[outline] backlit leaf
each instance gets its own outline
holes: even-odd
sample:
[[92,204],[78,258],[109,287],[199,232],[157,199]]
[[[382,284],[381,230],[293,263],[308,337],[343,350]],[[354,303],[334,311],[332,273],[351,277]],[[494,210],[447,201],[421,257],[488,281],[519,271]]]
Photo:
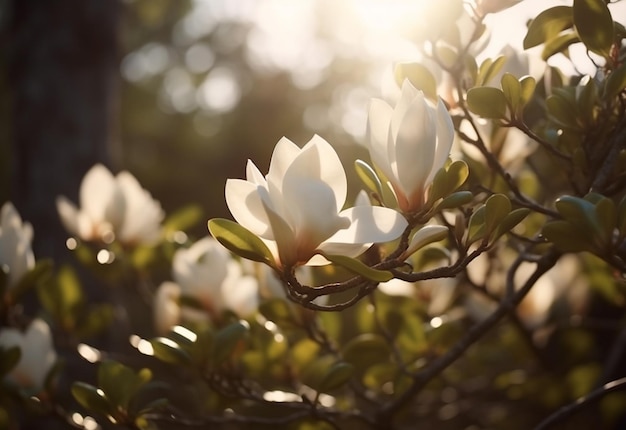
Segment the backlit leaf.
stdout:
[[396,82],[400,88],[404,80],[408,79],[413,86],[419,90],[423,91],[427,97],[433,100],[437,100],[437,83],[430,70],[421,64],[417,63],[399,63],[395,68],[395,76]]
[[507,101],[502,90],[490,87],[475,87],[467,91],[467,101],[469,109],[474,113],[485,118],[498,119],[502,119],[506,118],[507,105]]
[[589,50],[603,56],[608,57],[610,49],[614,41],[614,28],[611,14],[604,0],[574,0],[573,7],[573,16],[575,29],[581,40]]
[[229,250],[243,258],[264,263],[272,267],[276,266],[271,252],[262,240],[245,228],[237,223],[226,219],[215,218],[208,221],[208,228],[213,237]]
[[526,49],[542,44],[558,35],[562,31],[573,26],[572,8],[568,6],[556,6],[545,10],[532,20],[530,24],[526,35],[523,41],[523,48]]
[[360,261],[353,258],[341,255],[333,255],[321,254],[329,261],[367,279],[377,282],[385,282],[393,278],[393,274],[391,272],[384,270],[379,270],[371,268]]

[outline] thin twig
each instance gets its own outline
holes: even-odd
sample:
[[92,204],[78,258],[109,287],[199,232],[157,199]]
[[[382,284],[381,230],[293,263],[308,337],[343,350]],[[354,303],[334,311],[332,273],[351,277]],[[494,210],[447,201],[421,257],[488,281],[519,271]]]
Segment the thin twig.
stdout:
[[545,430],[571,416],[571,415],[607,394],[614,391],[626,388],[626,377],[624,377],[610,382],[571,403],[561,408],[541,422],[534,430]]
[[512,296],[504,299],[492,314],[469,329],[465,336],[444,354],[432,362],[424,369],[415,375],[411,386],[397,397],[381,407],[376,420],[381,426],[389,425],[394,414],[412,400],[427,384],[464,354],[466,350],[476,342],[492,328],[513,309],[519,304],[540,277],[554,266],[560,257],[559,253],[552,249],[547,251],[543,258],[538,262],[535,270],[520,289]]
[[568,161],[572,160],[571,156],[560,151],[539,136],[531,129],[524,123],[520,121],[516,121],[508,125],[516,128],[538,143],[542,147],[550,153],[555,156],[561,159]]

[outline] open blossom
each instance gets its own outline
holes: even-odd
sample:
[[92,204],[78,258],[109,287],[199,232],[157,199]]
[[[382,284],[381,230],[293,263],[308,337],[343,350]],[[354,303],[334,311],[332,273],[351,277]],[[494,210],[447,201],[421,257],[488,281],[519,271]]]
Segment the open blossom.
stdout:
[[454,135],[454,130],[451,118],[441,99],[436,107],[431,106],[422,92],[418,90],[406,79],[403,84],[400,98],[393,108],[383,100],[373,99],[370,106],[368,120],[368,147],[371,159],[386,177],[395,193],[400,209],[407,214],[420,209],[425,202],[428,190],[437,171],[444,166],[450,152]]
[[[190,321],[207,321],[211,318],[216,318],[225,310],[230,310],[242,318],[250,317],[257,309],[259,301],[258,282],[256,278],[244,273],[240,264],[216,241],[209,236],[198,241],[186,249],[179,249],[173,257],[172,276],[175,282],[165,282],[158,288],[155,298],[155,324],[158,331],[162,333],[183,320]],[[195,299],[203,309],[191,308],[180,303],[183,296]]]
[[288,139],[283,137],[277,144],[272,155],[268,174],[264,177],[257,167],[249,160],[246,171],[246,180],[228,179],[225,190],[226,202],[235,220],[243,226],[266,241],[277,257],[277,264],[286,267],[304,264],[323,264],[327,261],[316,254],[320,252],[356,256],[362,253],[373,243],[390,241],[397,238],[407,225],[406,220],[398,213],[388,208],[365,206],[359,206],[343,210],[347,193],[347,181],[344,169],[334,149],[320,136],[315,135],[302,149]]
[[53,347],[50,329],[47,323],[40,319],[32,321],[25,333],[13,328],[4,328],[0,330],[0,348],[9,349],[15,347],[19,347],[21,352],[20,360],[17,364],[9,373],[6,377],[7,380],[21,388],[35,394],[40,392],[44,387],[45,379],[55,363],[57,358],[56,353]]
[[115,176],[103,165],[97,164],[88,171],[81,184],[79,193],[80,209],[63,196],[57,197],[57,210],[66,229],[71,233],[86,241],[99,241],[110,242],[114,240],[118,240],[126,244],[152,244],[160,237],[160,224],[164,216],[163,212],[159,203],[153,199],[149,192],[142,188],[134,176],[124,170]]
[[0,211],[0,266],[8,272],[7,277],[7,287],[11,288],[17,285],[22,276],[34,267],[35,261],[31,245],[33,234],[32,226],[28,223],[23,223],[19,214],[11,202],[6,202]]

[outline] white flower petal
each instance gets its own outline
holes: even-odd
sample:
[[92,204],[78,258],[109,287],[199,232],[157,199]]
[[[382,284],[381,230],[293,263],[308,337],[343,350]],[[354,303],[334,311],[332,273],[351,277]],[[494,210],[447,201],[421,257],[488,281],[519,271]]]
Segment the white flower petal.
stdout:
[[403,191],[408,198],[412,198],[414,193],[419,192],[423,193],[426,183],[426,179],[432,168],[436,145],[436,127],[435,118],[422,93],[420,91],[411,105],[407,108],[405,116],[399,126],[395,146],[395,156],[397,164],[396,174]]
[[170,331],[172,327],[180,323],[181,317],[181,309],[179,304],[181,293],[181,289],[176,283],[170,282],[163,282],[157,289],[154,297],[153,314],[156,332],[161,335],[165,335]]
[[402,82],[402,88],[399,100],[397,102],[391,117],[390,127],[393,140],[397,140],[398,133],[405,119],[407,112],[413,104],[415,99],[420,92],[406,79]]
[[225,189],[225,196],[227,205],[235,220],[240,224],[255,234],[268,239],[273,238],[269,220],[263,205],[258,186],[251,182],[239,179],[227,179]]
[[106,219],[105,213],[115,190],[116,186],[114,177],[108,169],[101,164],[96,164],[87,172],[82,181],[79,192],[79,198],[81,210],[85,212],[94,223],[98,223]]
[[444,166],[451,151],[454,138],[454,127],[450,116],[442,100],[440,98],[439,100],[436,113],[437,123],[437,145],[431,170],[426,180],[426,184],[430,184],[433,180],[436,172]]
[[320,180],[327,184],[332,191],[335,199],[336,206],[339,210],[344,205],[347,193],[347,181],[344,169],[337,154],[330,144],[318,135],[315,135],[302,149],[300,153],[285,172],[283,179],[283,193],[285,193],[284,187],[293,179],[298,178],[303,178],[307,180],[314,181]]
[[215,307],[221,301],[219,297],[219,289],[221,284],[228,275],[228,264],[232,261],[229,253],[214,239],[209,236],[198,241],[187,249],[179,249],[174,255],[172,263],[172,276],[174,280],[180,287],[183,294],[199,299],[208,306]]
[[12,328],[5,328],[0,331],[0,346],[7,348],[18,346],[21,351],[21,356],[19,361],[15,367],[9,373],[8,377],[12,382],[29,391],[36,394],[44,388],[45,378],[56,361],[56,354],[53,348],[51,333],[48,325],[42,319],[35,319],[24,333]]
[[160,224],[164,216],[164,214],[159,203],[153,199],[149,192],[143,189],[135,177],[130,173],[123,171],[118,174],[116,180],[123,194],[125,203],[125,214],[123,223],[119,231],[119,239],[124,241],[131,242],[152,243],[158,239],[160,235]]
[[278,194],[282,193],[282,180],[286,171],[296,157],[300,154],[301,150],[297,145],[285,137],[282,137],[276,145],[271,157],[269,170],[266,179],[268,183],[268,188],[271,194],[278,193]]
[[298,256],[296,238],[295,233],[292,228],[280,215],[276,213],[270,205],[266,203],[266,199],[261,199],[274,237],[273,238],[276,243],[280,264],[287,266],[297,263],[299,259]]
[[258,280],[252,276],[239,276],[229,280],[222,285],[221,291],[224,303],[224,307],[236,313],[241,318],[246,318],[251,316],[258,310],[259,302],[259,287]]
[[264,177],[256,165],[249,159],[246,166],[246,180],[256,185],[262,186],[267,188],[267,183]]
[[334,191],[327,183],[317,180],[312,180],[288,174],[285,178],[284,193],[285,201],[290,203],[289,210],[297,238],[298,253],[312,254],[316,247],[331,236],[338,230],[348,227],[350,221],[344,217],[339,217]]
[[393,112],[392,107],[382,100],[378,99],[372,99],[369,108],[367,130],[369,146],[370,156],[374,164],[389,178],[394,178],[391,168],[390,161],[390,150],[389,146],[393,139],[389,139],[391,119]]
[[32,234],[32,226],[27,223],[23,223],[19,214],[11,202],[6,202],[2,207],[0,217],[0,265],[4,265],[8,267],[7,287],[11,288],[17,285],[21,278],[30,270],[34,267],[35,261],[31,246]]
[[63,196],[58,196],[56,199],[56,205],[58,214],[63,225],[68,232],[73,235],[79,235],[78,224],[78,209],[70,200]]
[[370,244],[387,242],[398,238],[402,233],[408,224],[406,220],[401,214],[394,210],[377,206],[357,206],[340,212],[340,216],[345,217],[351,220],[350,226],[346,229],[340,230],[336,233],[324,243],[324,249],[328,249],[328,246],[332,244]]

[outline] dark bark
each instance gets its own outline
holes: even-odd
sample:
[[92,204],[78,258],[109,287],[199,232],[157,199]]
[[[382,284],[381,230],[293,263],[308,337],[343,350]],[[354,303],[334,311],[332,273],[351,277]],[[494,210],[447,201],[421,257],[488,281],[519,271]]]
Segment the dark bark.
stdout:
[[47,257],[65,260],[63,247],[66,236],[56,212],[55,198],[62,194],[76,201],[80,179],[92,165],[98,162],[109,164],[116,96],[117,56],[117,25],[120,6],[118,0],[10,0],[4,10],[9,15],[4,41],[7,66],[7,85],[9,89],[8,116],[11,150],[10,197],[24,218],[32,223],[35,231],[34,247],[36,258]]

